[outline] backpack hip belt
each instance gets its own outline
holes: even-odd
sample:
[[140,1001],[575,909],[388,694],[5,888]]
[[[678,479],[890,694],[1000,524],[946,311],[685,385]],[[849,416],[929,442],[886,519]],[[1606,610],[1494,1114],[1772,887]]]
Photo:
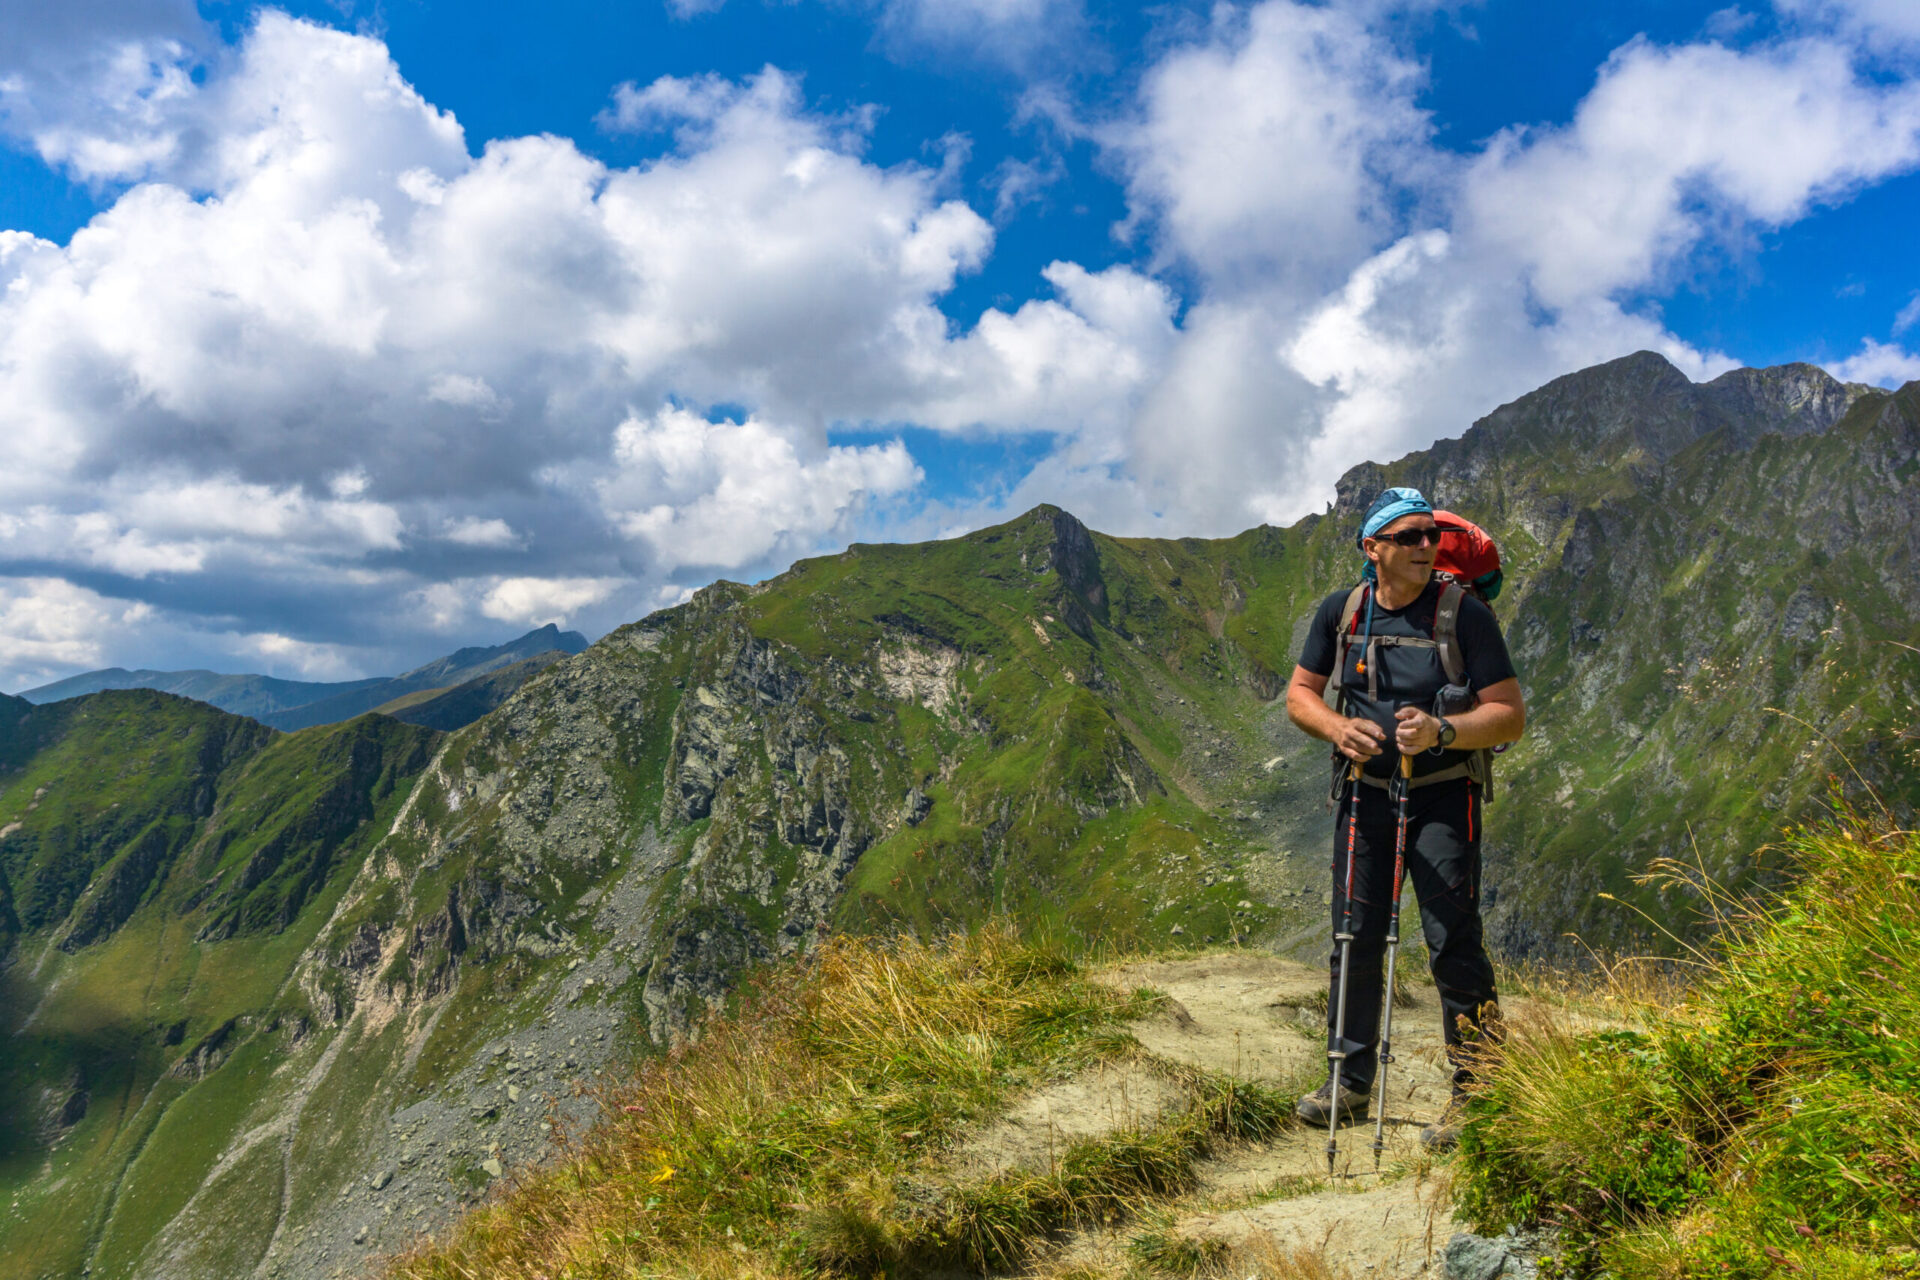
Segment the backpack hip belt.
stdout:
[[[1413,776],[1406,784],[1410,789],[1418,789],[1424,786],[1464,779],[1474,779],[1474,773],[1470,761],[1463,761],[1450,767],[1425,774]],[[1389,789],[1393,779],[1376,777],[1362,772],[1357,779],[1363,784],[1383,791]]]

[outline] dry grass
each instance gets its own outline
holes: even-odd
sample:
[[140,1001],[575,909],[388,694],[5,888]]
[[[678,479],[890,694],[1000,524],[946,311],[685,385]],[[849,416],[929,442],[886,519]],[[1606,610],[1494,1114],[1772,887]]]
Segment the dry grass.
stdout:
[[1280,1247],[1270,1237],[1254,1237],[1230,1256],[1226,1269],[1227,1273],[1236,1276],[1259,1277],[1263,1280],[1350,1280],[1346,1268],[1338,1268],[1328,1261],[1323,1248],[1298,1247],[1289,1249]]
[[834,941],[801,969],[766,976],[731,1016],[710,1018],[694,1041],[642,1066],[632,1081],[603,1095],[603,1120],[466,1219],[449,1236],[392,1261],[388,1274],[407,1280],[585,1280],[589,1277],[780,1277],[962,1267],[976,1272],[1025,1266],[1064,1226],[1121,1222],[1192,1187],[1194,1164],[1221,1141],[1268,1137],[1290,1121],[1290,1099],[1279,1093],[1185,1068],[1160,1066],[1189,1102],[1149,1123],[1070,1144],[1046,1169],[955,1181],[942,1157],[962,1131],[999,1109],[1020,1088],[1139,1052],[1124,1024],[1156,1008],[1148,993],[1125,995],[1091,982],[1058,954],[985,930],[941,943]]

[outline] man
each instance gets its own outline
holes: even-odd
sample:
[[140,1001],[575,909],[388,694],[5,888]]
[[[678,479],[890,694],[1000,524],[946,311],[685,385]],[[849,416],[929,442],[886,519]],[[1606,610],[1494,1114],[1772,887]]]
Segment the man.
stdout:
[[[1453,1102],[1421,1138],[1429,1147],[1449,1147],[1458,1136],[1457,1102],[1469,1077],[1461,1045],[1479,1031],[1482,1010],[1496,1004],[1494,973],[1484,947],[1479,908],[1482,787],[1467,770],[1470,752],[1518,740],[1526,723],[1522,694],[1496,620],[1488,606],[1469,596],[1461,598],[1454,634],[1472,701],[1468,710],[1436,716],[1436,696],[1450,682],[1434,636],[1443,587],[1432,575],[1443,532],[1428,501],[1415,489],[1393,488],[1380,495],[1364,517],[1357,542],[1368,563],[1357,608],[1347,617],[1351,592],[1345,588],[1324,599],[1313,620],[1286,694],[1289,718],[1305,732],[1333,744],[1343,775],[1358,764],[1361,776],[1345,784],[1337,833],[1332,918],[1337,933],[1348,908],[1343,880],[1350,839],[1354,859],[1346,1056],[1336,1097],[1332,1080],[1298,1104],[1300,1118],[1319,1125],[1366,1118],[1375,1071],[1386,934],[1391,903],[1396,814],[1387,786],[1404,752],[1412,760],[1406,871],[1414,886],[1442,1009],[1448,1056],[1455,1066]],[[1340,953],[1337,945],[1330,958],[1329,1037],[1333,1032],[1340,987]],[[1328,706],[1324,692],[1341,658],[1340,706]]]

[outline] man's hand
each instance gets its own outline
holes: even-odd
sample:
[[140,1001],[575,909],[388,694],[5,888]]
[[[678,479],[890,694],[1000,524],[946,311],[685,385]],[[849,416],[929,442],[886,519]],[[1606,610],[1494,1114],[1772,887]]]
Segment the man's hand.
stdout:
[[1331,741],[1340,754],[1358,763],[1363,763],[1381,754],[1385,735],[1380,726],[1365,718],[1343,718],[1339,720]]
[[1437,718],[1416,707],[1408,706],[1399,709],[1396,713],[1397,723],[1395,733],[1396,744],[1401,753],[1411,755],[1431,748],[1438,743],[1440,723]]

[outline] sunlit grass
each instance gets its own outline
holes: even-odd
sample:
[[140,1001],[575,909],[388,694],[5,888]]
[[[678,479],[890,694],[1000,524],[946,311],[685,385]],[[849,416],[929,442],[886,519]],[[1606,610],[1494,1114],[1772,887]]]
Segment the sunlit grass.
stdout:
[[1633,1277],[1920,1274],[1920,863],[1920,836],[1853,819],[1797,834],[1787,844],[1799,874],[1790,890],[1760,905],[1717,900],[1726,927],[1714,950],[1697,954],[1698,976],[1689,988],[1655,981],[1644,966],[1615,974],[1616,990],[1581,994],[1638,1014],[1638,1029],[1589,1031],[1563,1016],[1512,1026],[1469,1116],[1457,1189],[1461,1209],[1488,1230],[1519,1221],[1551,1221],[1565,1230],[1567,1271]]

